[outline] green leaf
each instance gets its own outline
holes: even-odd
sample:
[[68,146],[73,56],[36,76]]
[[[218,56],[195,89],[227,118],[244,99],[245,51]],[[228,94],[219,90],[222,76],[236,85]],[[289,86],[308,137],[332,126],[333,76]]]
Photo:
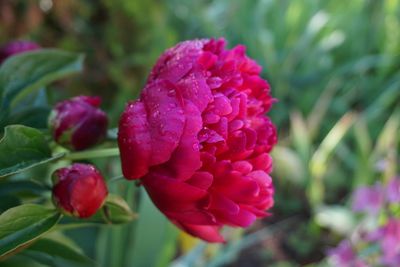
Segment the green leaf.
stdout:
[[49,189],[42,185],[36,182],[27,180],[16,181],[12,181],[5,179],[0,182],[0,214],[5,211],[13,207],[21,205],[24,199],[30,199],[35,198],[42,197],[44,193],[49,191]]
[[48,190],[47,188],[35,181],[24,180],[22,181],[10,181],[0,182],[0,196],[9,195],[22,195],[35,196],[40,195],[44,192]]
[[296,112],[291,113],[290,117],[291,121],[291,134],[293,138],[293,142],[295,147],[304,163],[307,162],[309,159],[311,148],[311,139],[310,135],[309,130],[307,127],[307,124],[301,113],[296,111]]
[[331,157],[345,136],[349,131],[356,120],[357,119],[357,115],[351,112],[348,112],[337,122],[322,141],[317,149],[314,153],[309,163],[310,174],[311,174],[309,181],[308,188],[308,198],[313,208],[316,208],[323,203],[325,193],[325,189],[323,180],[328,168],[330,162],[329,161]]
[[8,210],[0,215],[0,259],[11,253],[14,253],[25,247],[30,243],[51,229],[58,222],[61,217],[61,214],[55,210],[46,208],[42,206],[34,204],[25,204]]
[[31,127],[43,129],[47,129],[47,122],[48,118],[51,108],[48,104],[47,95],[45,88],[41,88],[41,89],[28,94],[11,109],[8,118],[0,125],[2,128],[7,125],[14,124],[20,124]]
[[93,267],[98,265],[94,261],[80,252],[74,249],[67,245],[52,239],[43,238],[37,241],[21,253],[35,260],[40,263],[44,264],[48,266],[57,267],[68,267],[72,266],[77,267]]
[[335,149],[342,140],[353,124],[356,120],[357,117],[355,113],[348,112],[337,122],[320,144],[318,148],[313,155],[310,161],[310,166],[311,174],[314,176],[320,177],[324,175],[327,169],[327,165],[330,157],[333,153]]
[[44,135],[39,130],[21,125],[6,126],[4,136],[0,141],[0,178],[6,176],[20,172],[41,164],[57,159],[63,156],[65,154],[59,154],[52,157],[51,152]]
[[307,179],[306,172],[304,165],[299,154],[295,151],[289,148],[282,146],[275,146],[275,147],[272,153],[272,157],[274,158],[274,170],[278,176],[293,183],[300,185],[304,185]]
[[11,195],[7,195],[3,196],[0,196],[0,214],[5,211],[13,207],[20,205],[21,203],[20,199],[18,197]]
[[11,114],[7,120],[7,124],[21,124],[27,126],[36,128],[45,129],[47,126],[47,119],[50,112],[50,107],[40,106],[30,106],[18,112]]
[[1,261],[1,267],[28,267],[26,266],[33,267],[45,267],[44,265],[40,264],[28,257],[18,254],[19,255],[14,255],[14,256]]
[[29,107],[49,106],[48,98],[47,95],[46,88],[41,88],[27,94],[23,99],[22,99],[16,103],[11,111],[11,113],[15,112],[19,112]]
[[137,218],[137,215],[131,210],[129,206],[124,199],[117,195],[114,195],[110,194],[107,198],[105,203],[102,209],[104,213],[104,216],[106,220],[106,222],[113,224],[120,224],[129,222]]
[[13,101],[18,102],[17,98],[21,99],[25,95],[50,83],[66,76],[81,71],[82,69],[83,55],[71,53],[53,49],[43,49],[37,51],[25,53],[11,57],[2,64],[0,68],[0,122],[6,118]]
[[141,191],[141,200],[139,210],[140,217],[137,223],[134,235],[134,245],[130,260],[132,266],[166,266],[164,264],[168,262],[174,254],[175,244],[177,234],[177,230],[157,208],[156,208],[145,191]]

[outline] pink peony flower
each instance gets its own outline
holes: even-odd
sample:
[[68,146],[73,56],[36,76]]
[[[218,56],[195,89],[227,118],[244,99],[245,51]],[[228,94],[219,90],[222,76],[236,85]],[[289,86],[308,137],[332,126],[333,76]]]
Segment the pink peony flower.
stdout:
[[253,60],[246,56],[245,47],[240,45],[230,50],[225,48],[225,40],[212,40],[185,41],[166,51],[155,65],[141,94],[140,99],[129,103],[120,119],[118,140],[121,156],[123,174],[128,179],[140,179],[156,206],[177,226],[189,233],[210,242],[223,242],[224,240],[219,231],[223,225],[246,227],[253,223],[258,217],[264,217],[273,204],[273,187],[271,177],[272,162],[269,153],[277,141],[276,130],[269,118],[265,116],[274,101],[271,97],[269,84],[260,77],[261,67]]
[[14,41],[7,43],[0,47],[0,64],[6,59],[11,56],[21,53],[30,51],[40,49],[40,46],[33,42],[27,41]]
[[81,218],[86,218],[91,216],[97,212],[103,204],[108,193],[107,187],[101,174],[94,166],[87,164],[81,164],[77,163],[67,167],[56,170],[53,175],[53,180],[54,186],[52,191],[53,195],[53,201],[58,208],[63,212],[70,215]]
[[59,144],[74,150],[82,150],[97,144],[104,139],[107,131],[108,121],[107,115],[99,108],[101,101],[100,97],[80,96],[67,100],[65,100],[56,104],[49,117],[49,127],[53,135],[54,140]]

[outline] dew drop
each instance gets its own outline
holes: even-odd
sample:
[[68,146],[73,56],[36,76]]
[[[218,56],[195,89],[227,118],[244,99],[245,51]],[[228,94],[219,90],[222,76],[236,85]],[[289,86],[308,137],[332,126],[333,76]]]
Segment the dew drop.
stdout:
[[200,150],[199,149],[199,144],[198,143],[194,143],[192,146],[192,148],[196,151]]
[[159,127],[161,135],[165,135],[166,134],[165,125],[164,124],[160,124],[160,127],[159,125],[160,128]]
[[153,114],[152,113],[153,118],[158,118],[160,115],[160,111],[156,110],[155,110]]
[[177,94],[176,93],[175,89],[170,89],[167,94],[168,96],[173,97]]

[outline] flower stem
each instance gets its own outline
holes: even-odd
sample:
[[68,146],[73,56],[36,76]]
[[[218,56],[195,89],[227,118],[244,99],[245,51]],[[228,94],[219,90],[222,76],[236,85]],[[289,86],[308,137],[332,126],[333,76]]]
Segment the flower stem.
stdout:
[[74,160],[78,160],[96,158],[106,157],[119,156],[119,148],[115,147],[116,148],[107,148],[103,149],[91,150],[79,152],[74,152],[66,155],[64,159]]
[[122,180],[124,180],[124,176],[123,175],[119,175],[119,176],[114,177],[108,180],[108,182],[114,182]]

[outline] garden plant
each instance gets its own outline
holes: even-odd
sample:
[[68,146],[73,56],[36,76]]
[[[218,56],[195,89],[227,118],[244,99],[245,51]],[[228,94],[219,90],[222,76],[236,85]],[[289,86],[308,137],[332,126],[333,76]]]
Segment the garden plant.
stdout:
[[48,266],[153,267],[276,266],[400,267],[400,0],[357,0],[353,1],[315,0],[280,1],[276,0],[146,1],[5,0],[0,2],[0,266]]

